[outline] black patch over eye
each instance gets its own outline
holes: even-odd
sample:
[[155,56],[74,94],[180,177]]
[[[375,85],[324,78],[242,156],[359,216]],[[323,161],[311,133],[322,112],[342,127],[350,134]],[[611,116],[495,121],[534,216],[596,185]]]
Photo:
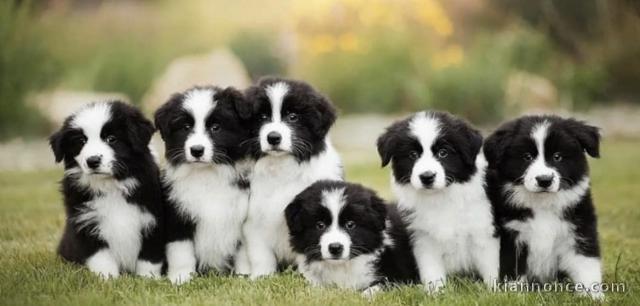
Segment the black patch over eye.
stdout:
[[559,162],[562,161],[563,157],[560,153],[561,152],[555,152],[553,155],[553,159],[555,162]]
[[83,145],[87,143],[87,137],[83,135],[81,135],[73,138],[73,143],[79,144]]
[[413,160],[417,160],[419,158],[420,154],[417,151],[413,150],[415,151],[410,151],[408,157],[409,155],[409,158]]
[[533,156],[532,154],[527,152],[523,154],[523,159],[528,162],[533,160]]
[[261,113],[263,114],[260,114],[260,119],[261,121],[265,121],[269,119],[269,115],[265,113]]
[[112,144],[116,142],[117,140],[116,136],[112,135],[107,135],[109,136],[106,136],[105,140],[108,144]]
[[287,120],[290,122],[294,122],[298,121],[298,115],[295,113],[289,113],[287,116]]
[[316,224],[316,229],[320,230],[324,230],[326,228],[326,224],[324,222],[320,221],[319,220]]
[[186,131],[187,131],[191,130],[192,126],[190,123],[184,123],[182,128]]
[[219,131],[221,127],[219,124],[215,123],[211,125],[210,130],[213,132]]
[[447,157],[449,153],[447,149],[443,148],[437,151],[437,157],[440,158],[445,158]]
[[350,220],[345,223],[345,228],[349,230],[351,230],[355,228],[356,227],[356,223],[354,221]]

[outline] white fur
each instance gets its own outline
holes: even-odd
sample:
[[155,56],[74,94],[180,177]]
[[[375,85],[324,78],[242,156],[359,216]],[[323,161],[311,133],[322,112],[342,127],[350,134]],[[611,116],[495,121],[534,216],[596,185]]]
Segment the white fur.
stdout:
[[[199,90],[193,90],[188,92],[184,100],[183,107],[186,110],[194,117],[194,123],[191,133],[185,142],[184,149],[186,159],[188,162],[203,161],[208,162],[212,159],[214,152],[214,146],[208,134],[205,121],[210,112],[214,109],[217,103],[213,98],[215,91],[210,89],[203,89]],[[204,154],[200,157],[194,157],[191,153],[190,148],[198,145],[204,147]]]
[[189,281],[196,272],[196,261],[194,247],[194,243],[189,240],[184,240],[182,241],[177,241],[166,244],[166,255],[168,264],[167,271],[167,276],[173,285],[180,285]]
[[335,285],[341,288],[348,288],[361,290],[369,287],[377,279],[375,263],[378,259],[379,251],[371,254],[361,255],[349,260],[333,261],[316,261],[307,263],[304,255],[298,255],[296,261],[298,265],[298,269],[303,275],[308,282],[315,286],[331,285]]
[[345,260],[349,258],[351,243],[351,239],[348,233],[345,232],[339,225],[339,215],[344,205],[344,188],[328,191],[322,192],[322,205],[328,208],[331,213],[332,218],[332,222],[321,236],[319,241],[321,253],[323,259],[333,260],[333,256],[329,251],[329,245],[335,243],[341,244],[343,246],[343,250],[340,259]]
[[[237,247],[242,235],[242,225],[246,217],[249,196],[248,191],[240,189],[236,184],[239,174],[235,166],[219,164],[182,164],[176,167],[172,166],[167,166],[165,178],[171,186],[170,199],[178,204],[178,211],[181,216],[192,218],[196,225],[194,236],[194,254],[199,264],[198,270],[212,268],[219,271],[229,270],[228,259],[235,255]],[[168,260],[169,269],[174,265],[180,266],[181,263]]]
[[116,278],[120,275],[119,268],[119,264],[118,264],[108,248],[103,248],[97,252],[87,259],[85,263],[89,270],[97,274],[105,279],[112,278]]
[[430,171],[436,174],[432,187],[432,189],[441,189],[446,187],[446,183],[445,170],[433,154],[431,147],[437,139],[440,131],[439,122],[437,119],[423,112],[415,115],[410,124],[410,132],[417,138],[423,149],[421,156],[416,161],[413,167],[410,182],[416,188],[424,188],[419,176],[423,173]]
[[327,138],[325,151],[300,164],[292,155],[268,155],[263,157],[256,162],[251,178],[251,194],[247,221],[243,227],[246,246],[247,256],[251,271],[252,278],[268,275],[276,271],[277,261],[292,263],[295,257],[288,240],[289,236],[284,216],[284,209],[298,193],[316,181],[324,179],[342,180],[342,168],[339,156]]
[[[86,139],[86,141],[78,155],[73,157],[84,173],[97,173],[107,175],[111,175],[113,170],[113,164],[115,161],[115,153],[111,147],[102,139],[101,132],[103,125],[111,119],[111,106],[107,103],[94,103],[77,111],[72,117],[71,126],[74,128],[81,129]],[[87,159],[93,156],[101,156],[101,165],[96,169],[90,169],[87,164]]]
[[[560,182],[560,175],[554,168],[550,167],[546,164],[544,150],[544,143],[548,134],[548,130],[550,126],[550,122],[544,121],[532,129],[531,135],[536,145],[538,154],[525,172],[524,177],[524,187],[531,192],[537,192],[544,191],[555,192],[559,190]],[[539,186],[536,180],[537,176],[553,176],[552,183],[548,188],[543,188]]]
[[[392,175],[392,189],[399,202],[399,208],[411,213],[408,229],[413,232],[413,248],[417,262],[421,280],[428,292],[438,292],[446,283],[446,276],[452,273],[478,272],[487,286],[491,286],[498,277],[499,261],[499,241],[494,235],[493,217],[490,204],[484,189],[487,163],[483,155],[479,154],[476,159],[477,171],[467,183],[454,183],[440,189],[424,189],[421,184],[402,185],[396,182]],[[430,167],[417,169],[421,171],[429,170],[437,173],[436,185],[444,184],[444,171],[437,161],[430,154],[430,148],[438,135],[439,125],[436,119],[420,114],[412,122],[411,129],[420,141],[424,152],[420,159],[434,159],[424,163]],[[415,166],[412,175],[416,172]]]
[[[279,82],[269,86],[265,90],[267,95],[271,103],[272,109],[272,113],[271,122],[265,124],[260,128],[259,135],[261,150],[274,155],[281,155],[286,152],[291,152],[293,148],[293,143],[292,139],[293,135],[293,131],[286,123],[282,122],[281,111],[284,98],[289,90],[289,86],[283,82]],[[280,144],[275,146],[268,143],[267,135],[272,132],[277,132],[282,136]]]
[[[586,175],[573,188],[551,193],[543,193],[529,192],[525,187],[519,186],[507,185],[504,191],[510,194],[508,201],[512,205],[531,209],[534,216],[523,221],[515,220],[504,225],[508,228],[518,232],[517,241],[519,247],[524,244],[528,246],[527,269],[529,277],[534,276],[542,281],[552,281],[559,269],[566,271],[575,283],[581,283],[587,288],[601,282],[601,264],[599,258],[581,256],[575,252],[576,239],[581,239],[574,234],[575,227],[563,219],[563,211],[577,204],[587,193],[589,186],[589,179]],[[598,290],[586,292],[595,298],[602,298],[602,293]]]
[[162,262],[158,263],[154,263],[144,260],[138,260],[136,266],[136,275],[155,279],[161,277],[161,274]]
[[94,225],[92,233],[107,242],[109,255],[115,260],[118,267],[127,271],[135,272],[137,259],[142,245],[142,235],[154,227],[156,223],[155,218],[147,211],[138,206],[128,203],[126,197],[139,183],[132,178],[121,181],[102,177],[98,183],[95,175],[77,174],[81,172],[76,170],[75,175],[79,175],[79,179],[74,182],[88,189],[94,193],[94,198],[90,201],[84,203],[80,213],[72,220],[81,228]]

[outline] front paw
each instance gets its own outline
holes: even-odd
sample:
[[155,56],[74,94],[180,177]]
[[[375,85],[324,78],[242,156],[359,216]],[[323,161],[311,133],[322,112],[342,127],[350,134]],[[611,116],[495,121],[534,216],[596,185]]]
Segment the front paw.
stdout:
[[119,272],[117,268],[115,269],[102,269],[98,270],[94,269],[90,270],[102,278],[103,280],[114,279],[119,277]]
[[140,276],[154,279],[158,279],[161,277],[161,273],[162,263],[152,263],[148,261],[144,260],[138,260],[136,264],[136,275]]
[[182,270],[180,271],[172,271],[167,274],[167,276],[172,284],[178,286],[189,282],[192,278],[195,273],[194,271],[186,270]]
[[442,280],[433,280],[435,281],[431,281],[425,282],[424,287],[425,292],[430,295],[435,295],[441,293],[445,285],[444,281]]
[[579,291],[576,293],[580,296],[585,297],[590,297],[593,301],[602,302],[605,300],[605,294],[601,291],[597,290],[593,290],[589,291],[585,290],[586,291]]
[[369,287],[362,292],[361,295],[364,298],[369,299],[367,300],[372,300],[377,294],[383,290],[381,285],[375,285],[370,287]]

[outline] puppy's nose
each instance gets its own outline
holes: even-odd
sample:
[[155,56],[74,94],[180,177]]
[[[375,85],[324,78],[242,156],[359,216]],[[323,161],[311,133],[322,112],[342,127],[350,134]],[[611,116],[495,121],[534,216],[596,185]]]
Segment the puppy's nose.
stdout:
[[267,134],[267,142],[272,145],[276,145],[280,144],[282,138],[280,134],[280,133],[273,131]]
[[535,177],[538,186],[542,188],[547,188],[552,185],[553,179],[553,175],[541,175]]
[[427,171],[419,175],[419,178],[423,185],[426,186],[431,186],[435,180],[436,174],[436,173],[431,171]]
[[328,249],[330,254],[336,257],[339,256],[341,256],[344,248],[342,244],[340,243],[331,243],[330,245],[329,243]]
[[93,155],[95,156],[91,156],[86,160],[87,166],[91,169],[96,169],[100,166],[101,162],[101,156],[97,155]]
[[190,148],[191,155],[196,158],[197,158],[201,157],[204,153],[204,146],[200,145],[195,145]]

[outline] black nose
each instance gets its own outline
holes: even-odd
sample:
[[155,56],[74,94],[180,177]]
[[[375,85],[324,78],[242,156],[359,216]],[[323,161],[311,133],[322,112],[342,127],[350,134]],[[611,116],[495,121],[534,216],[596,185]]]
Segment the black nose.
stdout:
[[200,145],[195,145],[190,148],[191,155],[196,158],[197,158],[201,157],[204,153],[204,146]]
[[431,171],[427,171],[419,175],[419,178],[423,185],[426,186],[431,186],[435,180],[436,175],[437,174]]
[[267,134],[267,142],[272,145],[276,145],[280,144],[282,138],[280,134],[277,132],[273,131]]
[[344,248],[342,244],[340,243],[330,243],[328,247],[329,252],[331,255],[338,256],[342,255],[343,250]]
[[97,155],[95,155],[90,157],[86,159],[87,166],[91,169],[95,169],[99,167],[101,163],[101,156]]
[[542,188],[545,188],[550,187],[553,181],[553,175],[543,175],[539,176],[536,176],[537,185]]

